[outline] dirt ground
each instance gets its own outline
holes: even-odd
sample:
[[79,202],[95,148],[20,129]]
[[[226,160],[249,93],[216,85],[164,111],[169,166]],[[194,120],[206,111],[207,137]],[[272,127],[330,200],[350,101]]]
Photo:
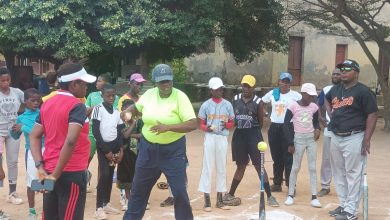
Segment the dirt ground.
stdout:
[[[188,190],[195,219],[258,219],[259,189],[259,181],[255,170],[252,165],[248,165],[244,178],[238,188],[236,195],[242,198],[242,204],[227,211],[220,210],[215,208],[209,213],[202,212],[203,202],[202,193],[197,191],[198,184],[202,167],[203,141],[202,131],[197,130],[187,135],[187,149],[190,165],[188,169],[189,186]],[[371,143],[372,149],[368,162],[369,206],[369,220],[390,220],[390,180],[388,168],[390,155],[389,144],[390,140],[389,135],[381,131],[384,122],[380,120]],[[326,215],[328,211],[337,207],[338,203],[333,183],[330,195],[320,198],[323,208],[314,208],[310,206],[310,189],[307,165],[305,156],[297,183],[297,194],[294,205],[288,207],[283,204],[287,194],[287,187],[283,187],[283,192],[273,194],[281,205],[276,208],[266,206],[267,219],[308,219],[334,219]],[[0,188],[0,209],[4,210],[11,215],[11,219],[22,220],[27,218],[28,209],[27,198],[25,191],[25,179],[24,150],[20,150],[19,176],[17,190],[24,200],[22,205],[13,205],[5,201],[8,188],[5,178],[4,188]],[[167,197],[168,191],[154,187],[150,199],[151,210],[146,211],[144,219],[174,219],[173,207],[162,208],[158,204]],[[88,194],[85,212],[85,219],[93,219],[96,197],[96,190]],[[227,184],[229,189],[236,165],[231,161],[231,152],[229,149],[227,164],[228,175]],[[318,143],[317,171],[318,181],[318,189],[320,189],[320,180],[319,176],[322,148],[322,136]],[[119,191],[113,186],[111,201],[114,207],[120,208],[119,199]],[[267,150],[265,166],[270,176],[272,176],[272,162],[270,152]],[[96,186],[97,160],[95,156],[90,169],[93,174],[92,186]],[[41,215],[42,205],[42,197],[39,193],[36,197],[37,210]],[[110,220],[122,219],[122,214],[118,215],[109,215]],[[215,187],[212,187],[212,204],[215,204]],[[267,134],[264,128],[263,134],[266,139]],[[164,181],[166,177],[162,176],[159,181]],[[361,212],[358,217],[362,219]]]

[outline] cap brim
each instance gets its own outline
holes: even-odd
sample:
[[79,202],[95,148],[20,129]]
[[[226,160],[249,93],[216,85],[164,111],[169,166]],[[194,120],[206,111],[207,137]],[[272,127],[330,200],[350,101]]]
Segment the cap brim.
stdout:
[[210,87],[210,89],[215,90],[220,89],[218,88],[222,88],[225,86],[223,85],[220,85],[216,86]]
[[84,74],[80,77],[78,78],[83,81],[88,83],[92,83],[96,81],[97,77],[89,74]]
[[173,76],[171,75],[167,75],[163,76],[157,77],[155,79],[155,82],[159,82],[167,80],[172,81],[173,80]]
[[254,84],[249,82],[243,81],[242,80],[241,84],[246,84],[250,86],[250,87],[254,87],[256,85]]

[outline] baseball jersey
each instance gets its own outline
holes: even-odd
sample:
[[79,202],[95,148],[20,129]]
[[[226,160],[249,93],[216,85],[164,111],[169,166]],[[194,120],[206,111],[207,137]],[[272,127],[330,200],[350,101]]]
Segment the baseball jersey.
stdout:
[[273,89],[266,94],[262,97],[262,101],[265,103],[271,103],[272,107],[272,110],[270,118],[272,123],[279,123],[283,124],[284,123],[284,119],[287,109],[291,104],[292,103],[298,101],[302,98],[301,94],[295,91],[291,90],[287,93],[284,94],[280,93],[280,96],[278,101],[276,101],[274,96],[273,95]]
[[326,98],[332,107],[332,112],[330,124],[329,123],[328,128],[333,132],[341,132],[362,131],[366,129],[366,123],[367,115],[378,111],[378,109],[375,94],[366,86],[359,82],[350,88],[346,89],[344,88],[343,84],[333,86],[330,91],[326,94]]
[[201,105],[198,115],[199,118],[206,121],[207,126],[212,126],[212,125],[216,128],[212,133],[220,135],[227,136],[229,135],[229,131],[228,129],[224,129],[222,130],[220,126],[221,122],[227,122],[230,118],[230,120],[234,119],[234,113],[232,105],[230,102],[224,99],[219,103],[217,103],[210,98]]
[[261,98],[255,95],[254,95],[253,99],[245,103],[243,99],[242,100],[242,95],[241,93],[239,94],[234,96],[233,105],[235,117],[235,124],[237,129],[243,129],[256,128],[260,127],[259,121],[258,117],[259,105],[261,101]]
[[123,124],[123,122],[120,117],[120,113],[117,109],[113,108],[113,113],[109,113],[103,105],[102,103],[96,106],[95,106],[92,112],[92,120],[96,120],[100,121],[100,125],[99,130],[101,135],[104,142],[108,142],[113,141],[117,138],[118,135],[117,126]]

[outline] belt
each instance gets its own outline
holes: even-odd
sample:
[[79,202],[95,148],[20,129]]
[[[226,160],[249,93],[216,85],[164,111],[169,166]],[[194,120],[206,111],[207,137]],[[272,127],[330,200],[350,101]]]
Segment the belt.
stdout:
[[363,130],[358,130],[360,131],[356,131],[342,132],[334,132],[335,135],[343,137],[351,136],[351,135],[359,133],[364,132]]

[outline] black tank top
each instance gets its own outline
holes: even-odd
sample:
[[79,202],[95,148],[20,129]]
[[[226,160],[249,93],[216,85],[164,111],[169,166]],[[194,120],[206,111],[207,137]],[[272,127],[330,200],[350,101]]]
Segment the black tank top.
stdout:
[[234,96],[233,105],[235,116],[235,120],[236,128],[239,129],[243,129],[256,128],[260,127],[259,121],[258,118],[258,110],[261,99],[261,98],[255,95],[252,100],[248,101],[250,102],[245,103],[242,98],[242,94],[241,93],[239,94]]

